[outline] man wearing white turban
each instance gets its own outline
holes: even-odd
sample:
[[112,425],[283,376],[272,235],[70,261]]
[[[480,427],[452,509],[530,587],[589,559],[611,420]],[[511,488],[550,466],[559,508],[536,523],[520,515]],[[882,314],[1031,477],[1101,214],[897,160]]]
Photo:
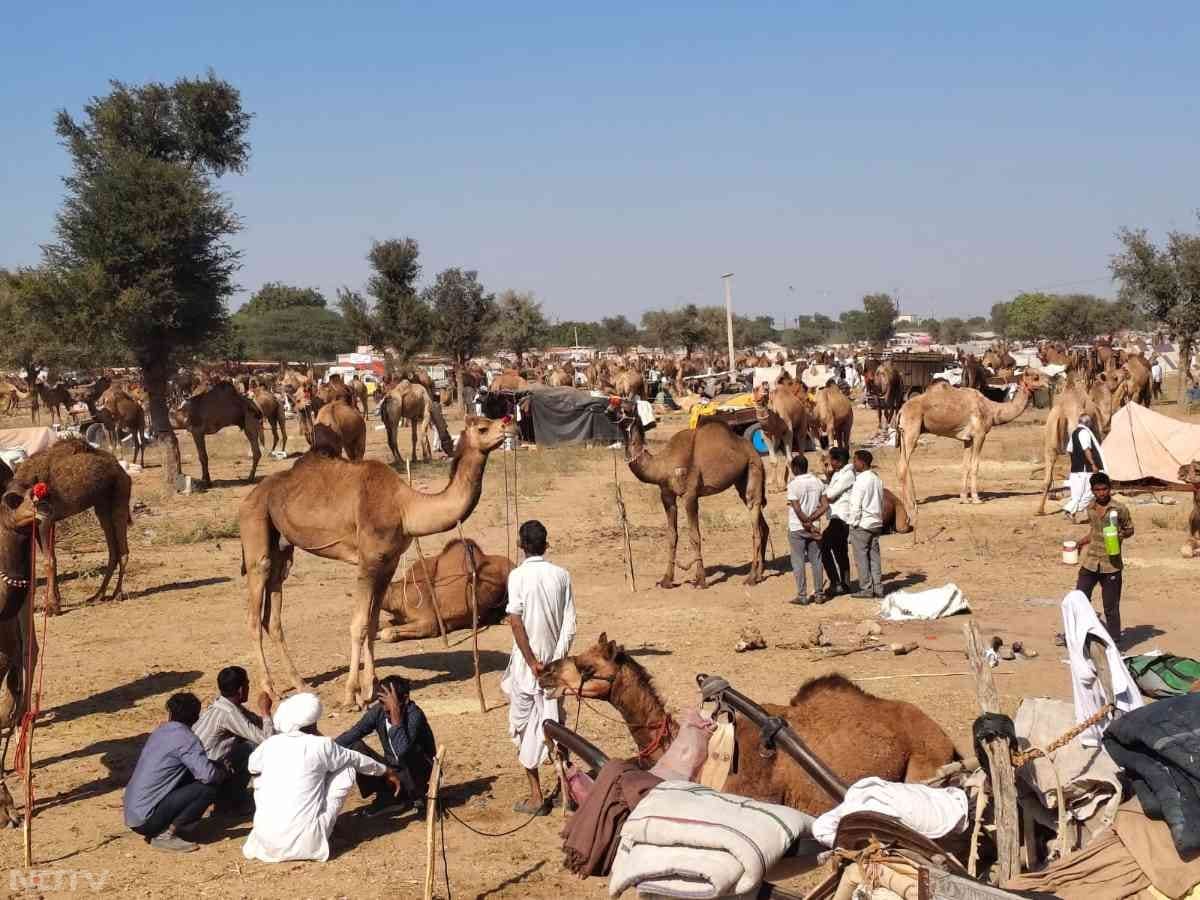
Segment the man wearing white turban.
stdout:
[[313,727],[322,715],[319,697],[310,693],[301,693],[284,700],[273,715],[275,734],[260,744],[250,756],[248,768],[255,777],[255,813],[252,829],[243,848],[244,857],[267,862],[302,860],[326,861],[329,856],[329,841],[341,806],[356,783],[355,772],[386,777],[394,790],[400,790],[399,779],[386,766],[360,753],[339,746],[330,738],[317,735]]

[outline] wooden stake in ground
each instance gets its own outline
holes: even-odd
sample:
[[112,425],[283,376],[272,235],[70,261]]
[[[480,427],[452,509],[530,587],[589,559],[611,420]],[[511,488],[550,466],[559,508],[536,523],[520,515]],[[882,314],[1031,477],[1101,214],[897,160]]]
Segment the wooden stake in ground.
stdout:
[[442,768],[445,756],[445,748],[442,744],[437,750],[434,760],[427,791],[426,836],[426,866],[423,896],[425,900],[432,900],[433,895],[435,872],[435,834],[434,827],[438,814],[438,797]]
[[479,700],[481,713],[486,713],[487,709],[481,679],[478,639],[477,568],[473,552],[463,533],[461,522],[457,524],[459,537],[465,548],[471,575],[470,592],[470,600],[472,619],[472,650],[474,670],[474,679]]
[[[983,743],[989,766],[995,822],[1000,886],[1020,874],[1020,849],[1017,795],[1010,748],[1007,741],[1001,738],[992,738]],[[1001,713],[1000,698],[984,654],[984,644],[974,620],[963,626],[969,661],[976,680],[976,691],[979,704],[983,713]]]
[[614,449],[613,454],[614,486],[617,508],[623,532],[627,566],[626,576],[632,593],[636,593],[636,583],[626,510],[619,482],[617,457],[617,453]]
[[[420,544],[419,537],[414,537],[414,542],[421,564],[422,571],[431,595],[430,599],[444,647],[449,648],[447,632],[440,608],[435,588],[428,569],[427,563]],[[410,461],[405,460],[408,483],[412,488],[412,481]],[[377,619],[372,627],[378,626]],[[417,590],[419,595],[420,590],[418,586]]]

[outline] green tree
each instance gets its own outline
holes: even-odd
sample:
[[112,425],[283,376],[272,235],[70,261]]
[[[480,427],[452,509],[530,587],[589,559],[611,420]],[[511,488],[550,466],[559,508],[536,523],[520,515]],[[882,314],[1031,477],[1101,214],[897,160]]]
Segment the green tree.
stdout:
[[939,341],[944,344],[956,344],[969,340],[970,330],[962,319],[958,317],[949,317],[941,321]]
[[616,349],[618,353],[625,353],[629,347],[636,345],[639,333],[638,328],[623,315],[619,315],[615,317],[604,317],[599,324],[597,340],[601,345],[610,346]]
[[1008,337],[1008,320],[1009,304],[1004,302],[998,302],[991,307],[990,314],[990,318],[991,330],[1001,337]]
[[574,346],[578,340],[579,346],[593,346],[600,342],[600,327],[599,323],[570,320],[564,320],[548,325],[546,339],[549,345],[560,347]]
[[544,345],[548,328],[541,306],[532,293],[506,290],[497,297],[497,310],[496,325],[493,331],[495,344],[516,354],[518,366],[522,364],[524,354],[530,350]]
[[326,307],[326,299],[320,291],[314,288],[303,288],[278,282],[267,282],[254,293],[239,312],[254,314],[292,307]]
[[864,295],[862,302],[864,319],[862,325],[863,339],[876,343],[884,343],[895,334],[895,320],[898,314],[898,309],[894,300],[886,293]]
[[680,346],[684,347],[686,355],[690,357],[696,348],[707,345],[709,341],[708,326],[700,309],[694,304],[688,304],[681,308],[674,310],[659,309],[647,311],[642,317],[643,328],[651,339],[667,351]]
[[1007,305],[1005,327],[1005,336],[1020,340],[1033,340],[1043,337],[1045,316],[1054,302],[1054,298],[1050,295],[1042,293],[1021,293]]
[[847,340],[851,342],[869,340],[869,325],[865,313],[860,310],[849,310],[840,314],[839,319],[840,330]]
[[767,342],[777,341],[779,337],[779,331],[775,328],[774,319],[770,316],[756,316],[752,318],[734,315],[734,337],[736,346],[752,348]]
[[976,315],[967,319],[965,324],[971,332],[976,332],[988,329],[989,321],[988,317],[980,316]]
[[378,348],[389,348],[397,355],[401,363],[406,363],[428,347],[432,336],[433,324],[428,302],[417,290],[416,285],[421,273],[418,242],[409,237],[375,242],[366,256],[373,272],[367,280],[366,293],[370,300],[358,292],[343,288],[338,291],[339,309],[357,339]]
[[239,344],[238,351],[251,359],[287,362],[320,362],[335,359],[337,354],[353,351],[356,343],[354,334],[341,315],[313,304],[272,309],[255,313],[240,311],[233,316],[234,335]]
[[919,329],[928,333],[934,342],[940,342],[941,338],[943,323],[935,318],[927,318],[919,322]]
[[460,404],[464,404],[464,373],[469,360],[480,352],[496,315],[494,295],[486,294],[476,271],[456,268],[447,269],[438,274],[433,285],[425,290],[426,300],[433,313],[435,346],[454,360],[457,395]]
[[173,490],[179,466],[178,446],[168,417],[167,382],[182,358],[218,337],[229,324],[224,301],[231,296],[241,255],[227,241],[240,227],[239,220],[212,182],[228,172],[244,172],[250,153],[246,137],[250,116],[242,110],[239,91],[210,72],[206,78],[132,86],[113,81],[108,95],[88,101],[79,120],[61,110],[55,124],[71,158],[72,171],[65,179],[66,195],[56,223],[57,240],[43,249],[51,275],[35,309],[51,326],[83,341],[110,342],[128,351],[142,369],[149,395],[152,426],[166,446],[164,472],[169,490]]
[[1164,246],[1160,248],[1151,241],[1145,229],[1123,229],[1117,234],[1123,249],[1110,260],[1110,268],[1113,275],[1121,284],[1121,300],[1137,303],[1148,317],[1167,326],[1180,345],[1180,362],[1179,403],[1185,402],[1187,385],[1192,381],[1190,363],[1193,350],[1200,337],[1200,235],[1176,231],[1169,232]]

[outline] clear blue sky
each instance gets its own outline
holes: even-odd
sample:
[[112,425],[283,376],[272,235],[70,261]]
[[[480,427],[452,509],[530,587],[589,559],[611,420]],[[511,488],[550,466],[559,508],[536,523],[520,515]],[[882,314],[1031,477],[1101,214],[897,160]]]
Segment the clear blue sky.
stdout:
[[331,299],[337,285],[362,286],[370,240],[405,235],[420,240],[426,277],[449,265],[477,268],[487,288],[533,290],[553,318],[588,318],[686,302],[721,302],[720,273],[733,270],[738,311],[782,316],[850,308],[866,291],[897,290],[906,311],[965,317],[1025,288],[1111,292],[1106,266],[1121,225],[1195,229],[1200,196],[1200,3],[923,3],[610,5],[461,3],[173,2],[45,2],[0,4],[0,116],[4,164],[0,168],[0,265],[34,264],[52,229],[67,161],[52,131],[56,109],[76,111],[111,78],[139,82],[203,73],[209,66],[239,87],[253,119],[251,168],[222,182],[243,220],[244,292],[272,279],[320,287]]

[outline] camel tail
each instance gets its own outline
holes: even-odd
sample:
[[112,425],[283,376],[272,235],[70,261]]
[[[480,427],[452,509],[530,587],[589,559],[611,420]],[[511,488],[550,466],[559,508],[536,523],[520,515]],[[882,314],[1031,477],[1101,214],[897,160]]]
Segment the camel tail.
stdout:
[[240,572],[243,577],[247,574],[247,568],[245,558],[245,549],[243,544],[241,551],[241,563]]

